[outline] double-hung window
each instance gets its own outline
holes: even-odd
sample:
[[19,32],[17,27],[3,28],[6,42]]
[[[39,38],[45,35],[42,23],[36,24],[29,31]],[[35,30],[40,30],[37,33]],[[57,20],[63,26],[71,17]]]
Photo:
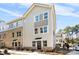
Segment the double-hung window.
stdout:
[[40,33],[43,33],[43,28],[41,26],[40,31]]
[[36,27],[35,29],[35,34],[39,33],[38,32],[38,29]]
[[13,24],[11,24],[10,23],[9,28],[13,28]]
[[44,27],[44,33],[48,32],[47,31],[47,27]]
[[39,21],[39,17],[37,16],[35,16],[35,22],[38,22]]
[[19,32],[17,32],[17,37],[20,36],[21,36],[21,31]]
[[45,12],[44,15],[44,20],[48,20],[48,12]]
[[14,31],[12,34],[12,37],[14,37]]

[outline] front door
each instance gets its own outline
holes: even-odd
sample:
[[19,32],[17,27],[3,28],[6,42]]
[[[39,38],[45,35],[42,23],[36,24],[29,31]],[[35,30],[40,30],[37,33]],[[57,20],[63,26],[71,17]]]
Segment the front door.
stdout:
[[41,48],[41,41],[37,41],[37,49],[40,50]]

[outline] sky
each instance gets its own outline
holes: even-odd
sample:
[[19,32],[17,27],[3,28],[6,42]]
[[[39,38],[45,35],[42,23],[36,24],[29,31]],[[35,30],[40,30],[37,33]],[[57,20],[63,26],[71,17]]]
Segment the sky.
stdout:
[[[57,28],[56,32],[57,31],[60,29],[62,29],[66,27],[67,26],[74,26],[75,24],[79,24],[79,4],[75,3],[55,3],[56,19],[56,30]],[[21,17],[27,10],[31,5],[32,4],[24,3],[0,3],[0,20],[4,20],[6,22],[13,20],[13,19]]]

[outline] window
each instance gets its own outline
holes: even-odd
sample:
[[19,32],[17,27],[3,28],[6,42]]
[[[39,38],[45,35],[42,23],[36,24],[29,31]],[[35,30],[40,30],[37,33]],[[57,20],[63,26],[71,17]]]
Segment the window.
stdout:
[[35,47],[35,41],[33,41],[32,44],[33,47]]
[[18,32],[18,35],[21,36],[21,32]]
[[17,42],[15,42],[15,46],[17,46]]
[[47,46],[47,41],[43,41],[43,46],[47,47],[45,46]]
[[47,31],[47,27],[44,27],[44,33],[48,32]]
[[47,20],[48,20],[48,13],[46,13],[48,12],[44,13],[44,19]]
[[17,33],[17,38],[18,36],[18,31]]
[[35,16],[35,21],[38,22],[39,21],[39,17],[37,16]]
[[35,29],[35,34],[39,33],[38,32],[38,29],[36,27]]
[[43,33],[43,28],[40,28],[40,33]]
[[10,23],[9,28],[13,28],[13,24],[11,24]]
[[20,36],[21,36],[21,31],[19,32],[17,32],[17,37]]
[[18,46],[20,46],[20,42],[18,42]]
[[12,37],[14,37],[14,33],[12,33]]

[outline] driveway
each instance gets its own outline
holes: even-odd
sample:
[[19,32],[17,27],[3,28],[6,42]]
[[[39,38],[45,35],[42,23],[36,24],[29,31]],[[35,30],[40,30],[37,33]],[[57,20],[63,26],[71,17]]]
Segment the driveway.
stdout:
[[74,51],[76,50],[72,51],[69,53],[65,55],[79,55],[79,51]]

